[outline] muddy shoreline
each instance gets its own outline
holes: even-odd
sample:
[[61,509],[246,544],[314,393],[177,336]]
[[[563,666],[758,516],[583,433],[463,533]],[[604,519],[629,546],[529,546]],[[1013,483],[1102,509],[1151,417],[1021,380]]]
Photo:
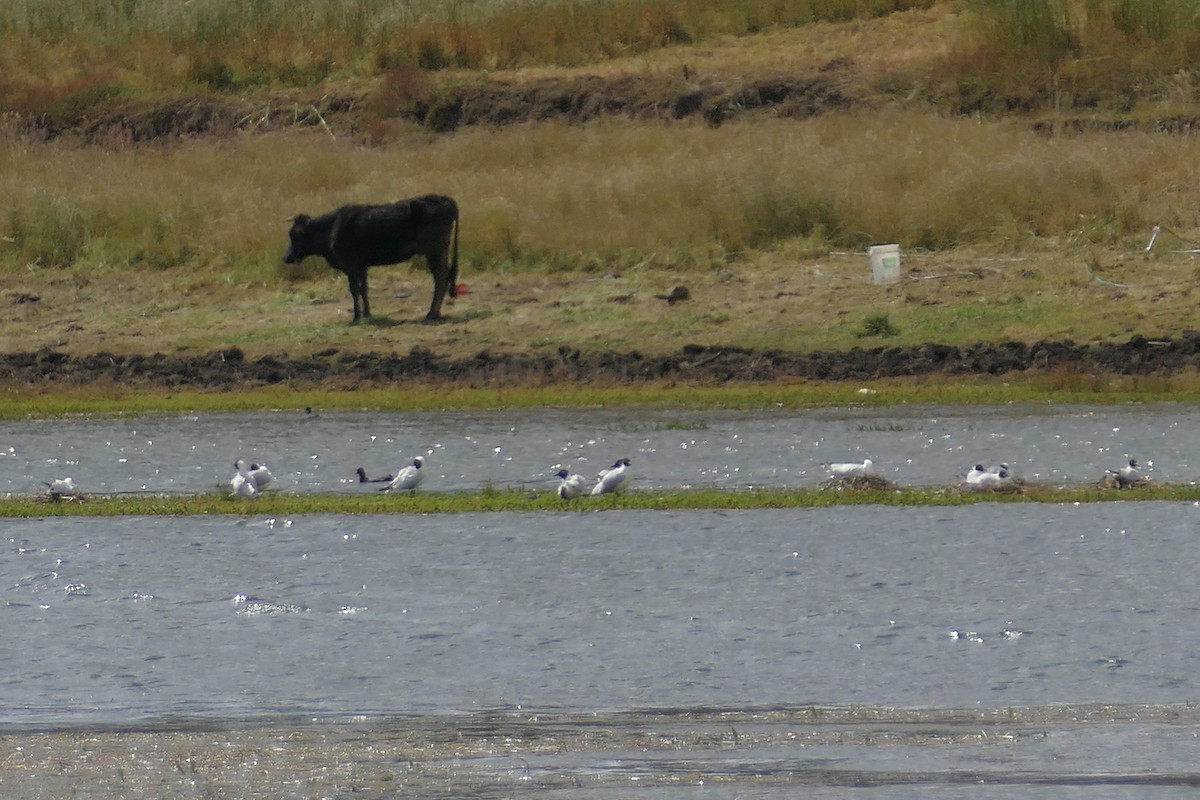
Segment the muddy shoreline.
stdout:
[[[259,723],[184,721],[162,725],[0,733],[0,788],[7,796],[35,798],[86,796],[232,797],[407,796],[510,797],[515,790],[622,791],[635,779],[641,790],[702,786],[774,788],[778,793],[805,786],[943,786],[960,784],[1094,786],[1197,786],[1200,776],[1178,769],[1095,773],[1085,751],[1067,769],[1051,769],[1039,760],[1043,742],[1051,738],[1068,748],[1079,726],[1103,726],[1134,738],[1196,723],[1192,706],[1070,706],[966,711],[909,709],[691,709],[568,715],[487,713],[470,716],[276,720]],[[1016,745],[1023,770],[996,766],[997,747],[1012,757]],[[938,767],[920,769],[905,765],[906,754],[919,750]]]
[[525,353],[481,351],[470,357],[451,358],[417,346],[406,354],[328,350],[300,357],[281,354],[250,357],[236,347],[199,355],[123,355],[108,353],[76,356],[54,350],[0,354],[0,386],[82,386],[101,382],[140,386],[226,389],[276,385],[317,386],[441,382],[479,386],[517,383],[534,386],[573,383],[630,383],[668,381],[705,385],[802,379],[825,381],[872,380],[915,376],[946,377],[976,375],[1000,376],[1030,371],[1063,370],[1081,374],[1168,375],[1200,367],[1200,332],[1189,331],[1179,338],[1151,340],[1137,335],[1123,343],[1082,344],[1066,341],[981,343],[967,347],[930,343],[920,345],[861,347],[846,351],[780,352],[716,345],[687,345],[672,354],[645,354],[635,351],[585,352],[564,346],[553,352]]

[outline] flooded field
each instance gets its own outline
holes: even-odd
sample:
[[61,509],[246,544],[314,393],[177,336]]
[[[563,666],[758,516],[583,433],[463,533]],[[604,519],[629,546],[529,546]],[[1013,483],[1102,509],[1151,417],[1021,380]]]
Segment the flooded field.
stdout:
[[[245,516],[7,519],[0,563],[4,648],[0,652],[0,795],[19,797],[510,797],[533,790],[575,797],[726,798],[891,797],[1191,797],[1199,783],[1200,624],[1194,582],[1200,509],[1190,503],[1115,503],[924,508],[845,507],[789,510],[265,517],[248,502]],[[1119,408],[829,410],[779,413],[570,411],[458,414],[280,413],[5,423],[0,429],[0,491],[27,495],[68,474],[87,492],[199,492],[227,485],[236,458],[270,463],[280,492],[373,491],[353,471],[390,472],[418,453],[428,457],[430,489],[475,491],[488,486],[550,487],[558,464],[590,475],[620,455],[632,458],[636,488],[818,485],[827,461],[873,459],[881,476],[918,486],[952,483],[973,463],[1006,463],[1027,480],[1090,484],[1132,455],[1153,464],[1152,479],[1184,483],[1200,472],[1200,413],[1181,406]]]

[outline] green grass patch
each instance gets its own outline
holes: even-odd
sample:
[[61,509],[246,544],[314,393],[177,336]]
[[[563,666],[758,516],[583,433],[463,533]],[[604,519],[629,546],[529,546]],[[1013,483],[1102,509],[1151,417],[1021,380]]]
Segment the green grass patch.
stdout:
[[[307,413],[356,410],[387,411],[452,411],[456,410],[619,407],[692,410],[735,409],[788,409],[830,407],[877,407],[902,405],[1127,404],[1200,402],[1200,376],[1108,376],[1057,371],[1004,379],[976,376],[932,380],[915,378],[842,383],[810,382],[702,386],[687,384],[618,384],[600,387],[578,384],[537,386],[485,387],[431,385],[323,390],[294,389],[285,386],[259,387],[253,391],[183,390],[149,387],[134,390],[119,386],[56,387],[48,394],[43,387],[12,389],[0,394],[0,419],[50,418],[75,415],[128,416],[151,414],[249,412],[273,411]],[[679,422],[679,429],[701,429],[706,423]]]
[[959,506],[987,502],[1088,503],[1121,500],[1200,501],[1200,487],[1193,485],[1156,485],[1121,491],[1091,487],[1062,487],[1025,484],[1020,491],[970,491],[952,487],[908,487],[860,490],[836,487],[635,491],[563,502],[554,492],[490,488],[477,492],[431,492],[404,494],[375,492],[359,494],[324,493],[308,494],[265,493],[249,500],[222,493],[170,496],[91,496],[52,502],[43,496],[19,496],[0,501],[0,517],[35,518],[58,516],[188,516],[213,514],[275,517],[311,514],[413,514],[648,510],[657,511],[816,508],[851,505],[922,506]]

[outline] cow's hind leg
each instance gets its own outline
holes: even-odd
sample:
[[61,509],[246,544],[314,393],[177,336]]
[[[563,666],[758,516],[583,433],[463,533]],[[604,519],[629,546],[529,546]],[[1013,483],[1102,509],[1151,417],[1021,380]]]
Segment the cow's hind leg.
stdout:
[[348,271],[347,274],[349,290],[352,297],[353,311],[353,321],[358,322],[362,316],[369,314],[369,308],[367,308],[365,295],[363,291],[363,280],[359,275],[352,271]]
[[364,267],[361,276],[359,291],[362,303],[362,314],[365,319],[371,316],[368,293],[367,271]]
[[425,318],[425,322],[433,322],[442,319],[441,309],[446,295],[450,286],[450,271],[444,253],[427,254],[428,265],[433,278],[434,285],[432,302],[428,313]]

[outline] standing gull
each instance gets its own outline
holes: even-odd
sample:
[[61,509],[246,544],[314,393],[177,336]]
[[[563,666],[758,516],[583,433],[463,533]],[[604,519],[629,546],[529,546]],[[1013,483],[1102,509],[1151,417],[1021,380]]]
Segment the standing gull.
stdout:
[[76,490],[76,486],[73,477],[69,477],[55,479],[53,482],[46,484],[48,488],[48,494],[52,499],[57,500],[63,497],[73,497]]
[[1008,483],[1010,478],[1007,464],[1002,464],[997,467],[984,468],[978,464],[966,474],[966,484],[976,488],[994,488]]
[[832,463],[828,465],[828,470],[833,478],[847,478],[864,476],[870,473],[873,467],[873,462],[870,458],[866,458],[863,462],[859,463],[853,462],[842,462]]
[[243,476],[251,485],[256,492],[265,488],[273,479],[273,475],[265,464],[252,463],[248,469],[244,460],[238,459],[234,465],[238,472],[238,474]]
[[586,487],[586,480],[583,475],[576,473],[570,473],[565,469],[561,469],[555,474],[560,480],[557,490],[558,496],[563,499],[573,499],[578,497],[583,494]]
[[230,490],[233,495],[244,497],[253,497],[257,492],[253,481],[246,475],[244,462],[238,460],[236,464],[238,471],[230,480]]
[[424,477],[421,471],[424,461],[424,457],[418,456],[413,459],[412,463],[398,471],[394,479],[379,491],[410,491],[414,493]]
[[593,497],[616,492],[624,486],[630,477],[627,470],[631,463],[629,458],[623,458],[618,460],[610,467],[600,472],[598,481],[590,493]]
[[1136,485],[1142,477],[1140,470],[1140,466],[1135,458],[1130,457],[1126,464],[1117,470],[1112,472],[1117,482],[1118,488],[1127,488]]
[[273,475],[265,464],[252,463],[250,469],[247,474],[249,479],[253,481],[256,489],[262,491],[273,479]]

